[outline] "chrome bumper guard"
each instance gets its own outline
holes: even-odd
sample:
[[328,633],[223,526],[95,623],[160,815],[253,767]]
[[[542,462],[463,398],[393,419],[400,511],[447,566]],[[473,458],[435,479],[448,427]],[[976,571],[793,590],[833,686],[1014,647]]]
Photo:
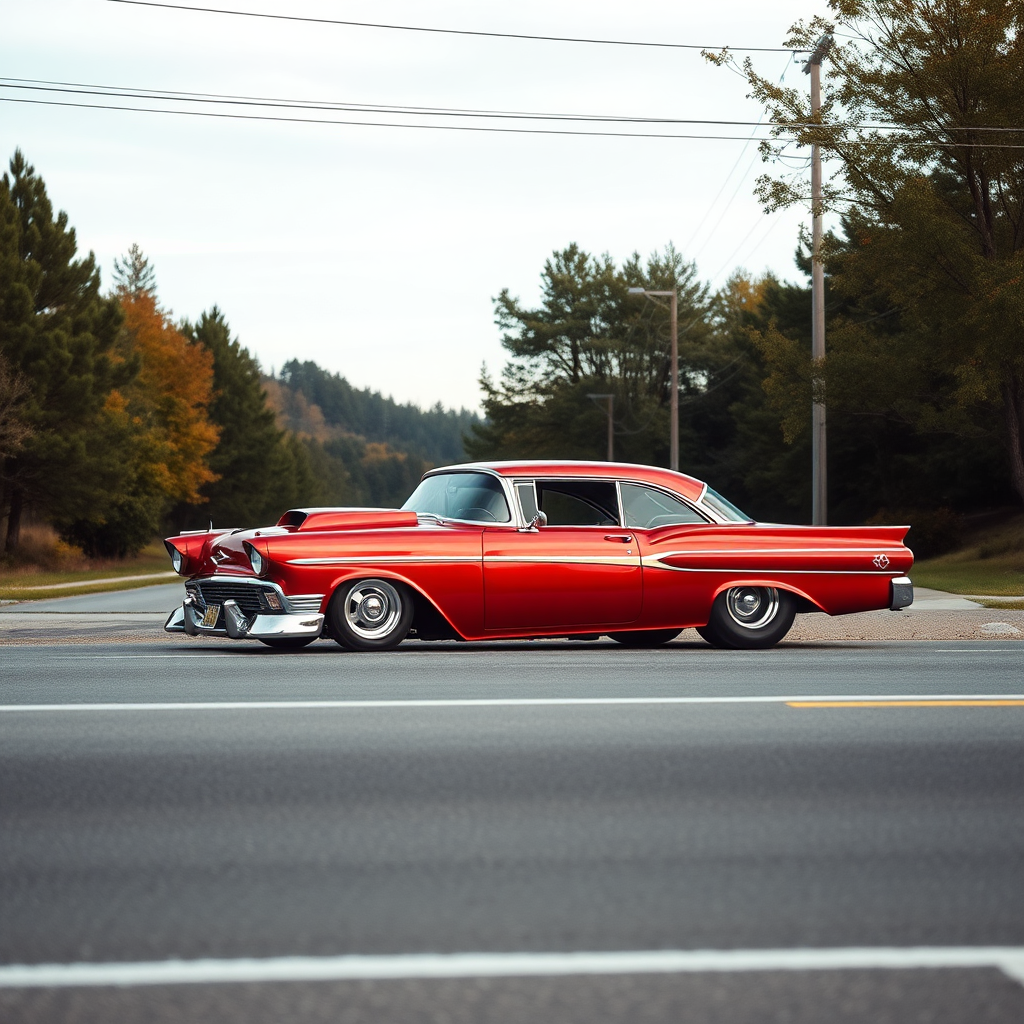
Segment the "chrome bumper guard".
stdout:
[[891,593],[890,610],[898,610],[910,606],[913,602],[914,598],[912,581],[907,577],[898,577],[891,580]]
[[223,627],[202,625],[203,611],[191,597],[186,597],[182,605],[172,611],[164,626],[165,631],[174,633],[181,632],[191,635],[225,636],[234,639],[288,638],[319,637],[322,631],[324,615],[320,613],[306,613],[256,614],[248,618],[233,600],[225,601],[222,606]]

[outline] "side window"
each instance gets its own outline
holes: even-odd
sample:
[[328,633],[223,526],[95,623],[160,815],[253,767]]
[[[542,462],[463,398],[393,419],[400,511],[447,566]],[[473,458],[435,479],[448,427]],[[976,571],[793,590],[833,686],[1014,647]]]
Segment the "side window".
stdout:
[[627,528],[651,529],[663,526],[707,522],[696,511],[682,501],[660,490],[641,485],[624,483],[621,488],[623,511]]
[[529,523],[536,515],[539,510],[538,507],[535,486],[532,481],[515,481],[515,489],[526,522]]
[[549,526],[618,526],[618,502],[614,483],[599,481],[554,480],[537,482],[537,498],[540,510],[547,516]]

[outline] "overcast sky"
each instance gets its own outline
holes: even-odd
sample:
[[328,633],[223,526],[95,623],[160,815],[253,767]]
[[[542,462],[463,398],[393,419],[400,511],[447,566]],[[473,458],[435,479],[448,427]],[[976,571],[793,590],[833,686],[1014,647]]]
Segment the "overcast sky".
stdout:
[[[160,301],[178,317],[193,318],[217,303],[240,339],[268,370],[293,357],[309,360],[402,401],[477,408],[481,363],[497,372],[504,360],[491,300],[505,286],[529,304],[539,301],[539,272],[550,253],[573,242],[621,261],[636,249],[645,255],[672,241],[714,287],[738,267],[797,279],[792,255],[805,210],[764,217],[751,191],[762,168],[754,143],[692,139],[586,137],[275,122],[5,103],[0,106],[0,149],[5,162],[19,146],[45,180],[55,206],[68,212],[82,251],[94,250],[109,287],[113,259],[136,241],[155,265]],[[4,79],[28,79],[253,97],[511,111],[756,121],[760,115],[739,75],[709,66],[698,51],[604,46],[431,34],[165,10],[101,0],[33,0],[6,4],[0,46]],[[825,12],[824,0],[721,0],[717,3],[584,0],[518,0],[517,4],[431,0],[207,0],[209,6],[324,18],[487,31],[754,47],[779,47],[791,22]],[[809,81],[784,53],[752,54],[759,70],[803,89]],[[679,134],[749,135],[754,128],[663,125],[642,129]],[[306,111],[282,116],[428,123],[424,118]],[[521,122],[432,118],[432,123],[523,127]],[[59,94],[1,88],[0,96],[60,100]],[[274,113],[264,108],[220,106],[237,114]],[[84,97],[79,102],[128,102]]]

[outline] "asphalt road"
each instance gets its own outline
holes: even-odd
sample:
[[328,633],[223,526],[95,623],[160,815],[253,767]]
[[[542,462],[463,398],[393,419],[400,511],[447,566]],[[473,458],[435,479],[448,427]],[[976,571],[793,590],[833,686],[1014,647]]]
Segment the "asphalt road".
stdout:
[[[356,955],[394,964],[400,955],[719,950],[780,951],[1024,947],[1024,705],[954,706],[953,696],[1019,697],[1024,691],[1024,642],[811,644],[762,652],[719,652],[694,644],[636,653],[608,643],[410,644],[386,656],[347,654],[327,643],[293,654],[245,645],[168,641],[165,645],[13,646],[0,650],[0,963],[57,965]],[[1024,987],[992,965],[914,968],[888,967],[687,972],[495,975],[275,982],[0,988],[0,1019],[7,1021],[676,1021],[1014,1021],[1024,1020]],[[781,698],[909,697],[944,697],[938,706],[795,707]]]

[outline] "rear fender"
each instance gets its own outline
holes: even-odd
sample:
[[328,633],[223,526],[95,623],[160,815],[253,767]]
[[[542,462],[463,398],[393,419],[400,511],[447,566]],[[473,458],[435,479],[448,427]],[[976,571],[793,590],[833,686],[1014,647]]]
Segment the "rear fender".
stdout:
[[720,585],[714,592],[713,601],[726,591],[738,587],[755,587],[772,588],[787,592],[797,599],[799,612],[825,611],[821,604],[801,588],[795,586],[790,582],[781,582],[775,579],[763,577],[749,577],[738,579],[732,579]]

